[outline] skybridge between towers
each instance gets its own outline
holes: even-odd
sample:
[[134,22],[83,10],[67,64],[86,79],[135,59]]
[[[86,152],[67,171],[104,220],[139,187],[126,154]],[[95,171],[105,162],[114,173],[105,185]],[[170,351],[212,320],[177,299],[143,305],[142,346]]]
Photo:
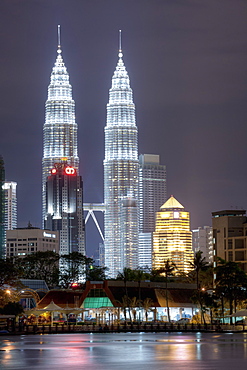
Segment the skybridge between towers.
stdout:
[[104,203],[84,203],[83,206],[85,212],[87,212],[85,219],[85,226],[87,222],[90,216],[91,216],[96,226],[103,241],[104,243],[104,236],[101,229],[96,217],[94,213],[97,212],[105,212],[105,208],[106,208]]

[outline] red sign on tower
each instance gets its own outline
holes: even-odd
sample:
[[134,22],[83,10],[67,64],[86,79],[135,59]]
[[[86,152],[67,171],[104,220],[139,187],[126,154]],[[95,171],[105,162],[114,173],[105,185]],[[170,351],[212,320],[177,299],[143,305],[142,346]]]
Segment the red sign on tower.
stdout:
[[65,173],[68,175],[74,175],[76,171],[75,168],[71,167],[66,167],[65,169]]

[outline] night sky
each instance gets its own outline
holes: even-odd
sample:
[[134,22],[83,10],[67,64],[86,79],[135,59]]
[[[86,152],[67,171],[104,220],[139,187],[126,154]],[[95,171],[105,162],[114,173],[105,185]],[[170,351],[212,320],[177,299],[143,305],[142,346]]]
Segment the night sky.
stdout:
[[[51,71],[55,61],[57,46],[57,24],[61,25],[62,54],[70,76],[76,108],[76,120],[78,124],[78,143],[80,162],[80,174],[84,178],[84,202],[103,202],[104,127],[106,120],[106,107],[111,80],[117,62],[118,46],[118,29],[122,30],[122,44],[125,62],[133,90],[139,136],[139,153],[160,154],[162,164],[167,165],[167,186],[168,196],[173,194],[191,214],[191,228],[211,224],[211,211],[247,207],[247,12],[247,0],[0,0],[0,153],[5,160],[6,179],[18,182],[18,227],[25,227],[29,221],[35,226],[41,227],[41,182],[42,132],[44,121],[44,108]],[[87,245],[88,255],[92,254],[101,240],[91,220],[87,233]]]

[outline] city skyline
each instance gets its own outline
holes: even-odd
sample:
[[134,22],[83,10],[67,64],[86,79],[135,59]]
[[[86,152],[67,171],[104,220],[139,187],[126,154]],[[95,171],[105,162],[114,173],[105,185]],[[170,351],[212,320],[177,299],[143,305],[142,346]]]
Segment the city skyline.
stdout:
[[[44,105],[49,74],[55,57],[57,24],[61,24],[63,52],[73,88],[73,97],[76,102],[76,120],[78,127],[80,170],[84,183],[85,202],[103,202],[103,174],[105,106],[117,49],[117,31],[122,28],[124,49],[135,97],[139,135],[139,153],[150,153],[160,155],[161,162],[167,166],[167,195],[175,194],[191,213],[191,228],[211,224],[211,212],[232,207],[247,208],[245,160],[246,152],[245,145],[247,112],[246,107],[246,4],[242,1],[223,1],[200,4],[190,0],[183,5],[176,2],[172,4],[162,1],[126,1],[124,5],[119,1],[107,1],[108,7],[100,1],[93,0],[90,4],[74,0],[72,6],[65,1],[55,1],[45,6],[42,2],[25,1],[21,3],[14,1],[2,1],[2,22],[0,28],[2,56],[0,61],[1,79],[1,126],[0,151],[5,163],[6,180],[16,181],[18,185],[18,227],[25,227],[29,220],[33,225],[41,227],[41,183],[42,129],[44,121]],[[90,226],[93,239],[89,240],[89,253],[97,248],[100,239],[94,226]]]

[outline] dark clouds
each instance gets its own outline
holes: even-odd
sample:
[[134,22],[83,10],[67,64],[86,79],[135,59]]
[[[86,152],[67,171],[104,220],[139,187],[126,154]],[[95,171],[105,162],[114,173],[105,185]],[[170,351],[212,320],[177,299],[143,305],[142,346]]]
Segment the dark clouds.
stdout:
[[[246,123],[247,67],[247,2],[239,0],[172,0],[49,0],[0,0],[0,152],[5,159],[7,179],[18,181],[18,216],[19,226],[25,226],[29,220],[39,227],[41,223],[41,181],[42,129],[44,121],[44,108],[51,69],[55,61],[57,40],[56,26],[61,23],[63,56],[70,75],[76,107],[77,122],[79,126],[79,144],[80,168],[84,181],[85,202],[103,202],[103,174],[105,109],[112,76],[117,60],[118,28],[123,30],[124,60],[129,73],[134,94],[139,132],[139,153],[160,153],[162,163],[167,165],[168,194],[173,194],[191,212],[192,228],[211,223],[211,211],[232,207],[247,207],[246,141],[247,127]],[[99,241],[96,229],[91,227],[87,234],[90,251],[96,248]]]

